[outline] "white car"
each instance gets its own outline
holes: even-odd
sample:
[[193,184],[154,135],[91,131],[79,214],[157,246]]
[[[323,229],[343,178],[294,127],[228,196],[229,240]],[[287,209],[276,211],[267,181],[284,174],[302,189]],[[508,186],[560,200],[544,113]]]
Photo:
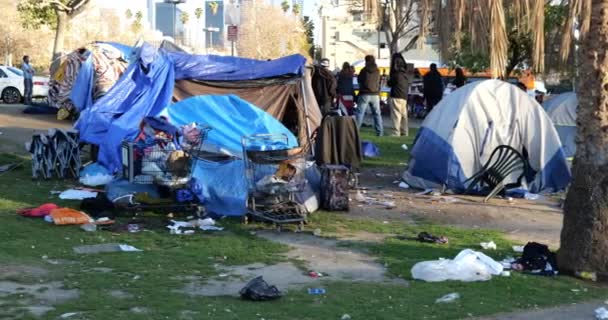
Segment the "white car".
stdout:
[[[24,93],[23,72],[18,68],[0,65],[0,98],[4,103],[13,104],[21,102]],[[46,77],[33,76],[33,97],[47,97],[49,88],[49,79]]]

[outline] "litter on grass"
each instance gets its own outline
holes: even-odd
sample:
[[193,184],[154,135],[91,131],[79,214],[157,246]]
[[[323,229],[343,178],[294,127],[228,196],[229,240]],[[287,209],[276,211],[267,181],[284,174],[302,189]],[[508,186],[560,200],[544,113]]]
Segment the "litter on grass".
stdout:
[[403,182],[400,182],[398,186],[401,188],[405,189],[409,189],[410,187],[407,183]]
[[458,293],[451,293],[446,295],[445,295],[435,301],[435,303],[450,303],[455,301],[460,298],[460,294]]
[[97,192],[88,191],[86,190],[69,189],[64,191],[59,194],[59,198],[65,200],[83,200],[89,198],[93,198],[97,197]]
[[512,248],[514,252],[523,253],[524,249],[524,246],[512,246]]
[[469,249],[464,249],[452,260],[446,259],[420,262],[414,265],[411,270],[412,278],[429,282],[437,282],[449,280],[455,280],[467,282],[476,281],[486,281],[491,279],[492,275],[500,275],[503,270],[502,265],[486,255]]
[[78,254],[91,254],[113,252],[139,252],[143,251],[132,246],[124,244],[112,243],[108,244],[86,245],[74,247],[73,251]]
[[480,245],[483,249],[488,250],[496,250],[497,248],[496,244],[492,241],[488,242],[481,242]]

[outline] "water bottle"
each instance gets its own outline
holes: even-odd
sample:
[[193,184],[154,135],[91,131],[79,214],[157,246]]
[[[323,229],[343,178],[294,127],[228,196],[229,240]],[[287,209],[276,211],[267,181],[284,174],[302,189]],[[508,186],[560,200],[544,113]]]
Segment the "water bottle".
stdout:
[[308,291],[309,294],[312,295],[322,295],[326,293],[326,290],[322,288],[309,288]]

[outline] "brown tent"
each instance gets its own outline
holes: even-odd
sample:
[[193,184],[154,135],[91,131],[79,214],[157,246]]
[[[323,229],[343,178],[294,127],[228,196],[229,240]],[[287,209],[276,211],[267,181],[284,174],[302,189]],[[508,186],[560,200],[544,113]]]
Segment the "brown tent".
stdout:
[[260,108],[264,110],[280,121],[297,136],[301,146],[306,146],[310,141],[311,135],[320,125],[322,117],[311,86],[311,69],[307,68],[303,76],[285,76],[256,80],[223,82],[225,81],[218,81],[177,80],[174,87],[173,100],[179,101],[193,96],[215,94],[221,95],[234,94]]

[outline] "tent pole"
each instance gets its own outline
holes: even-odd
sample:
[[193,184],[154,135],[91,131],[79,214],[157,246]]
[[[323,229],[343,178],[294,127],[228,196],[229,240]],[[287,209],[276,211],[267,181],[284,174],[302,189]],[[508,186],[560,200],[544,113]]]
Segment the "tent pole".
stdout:
[[[306,96],[306,92],[305,83],[304,79],[306,78],[306,74],[303,75],[305,76],[301,79],[300,83],[302,92],[301,97],[302,95],[303,100],[305,115],[305,121],[307,136],[308,143],[310,147],[311,153],[314,158],[315,154],[315,151],[312,143],[311,136],[310,126],[308,112]],[[305,68],[304,72],[308,71],[306,67]]]

